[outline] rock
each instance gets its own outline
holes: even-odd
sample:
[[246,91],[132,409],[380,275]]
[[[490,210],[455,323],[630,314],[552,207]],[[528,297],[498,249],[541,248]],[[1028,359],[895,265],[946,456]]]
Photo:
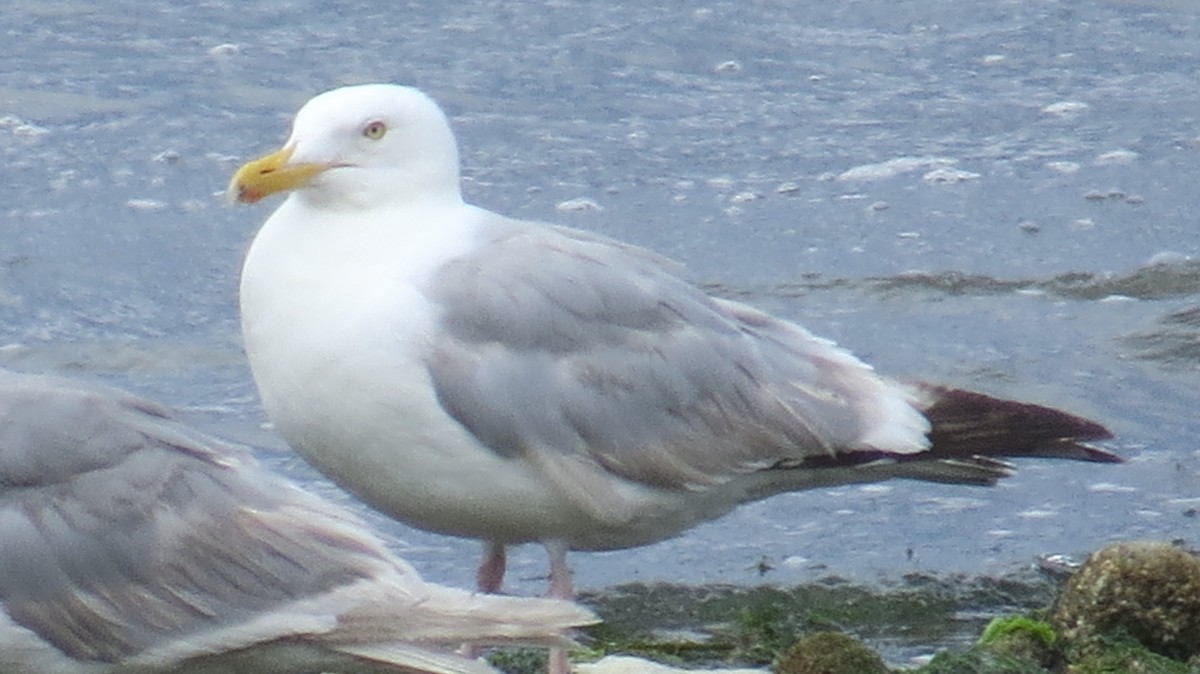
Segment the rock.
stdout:
[[1049,666],[1055,658],[1056,652],[1054,647],[1058,637],[1052,626],[1044,622],[1025,616],[1008,616],[993,619],[981,636],[977,646],[993,654],[1023,662]]
[[772,668],[774,674],[887,674],[888,669],[880,656],[853,637],[837,632],[818,632],[799,639],[779,659]]
[[[937,654],[927,666],[912,671],[921,674],[1049,674],[1048,670],[1038,665],[996,654],[986,650],[976,648],[963,652],[944,651]],[[1085,674],[1099,674],[1090,671]],[[1121,674],[1130,674],[1128,671]]]
[[1097,551],[1067,583],[1056,604],[1051,622],[1063,638],[1078,643],[1098,637],[1129,635],[1152,651],[1181,661],[1200,654],[1200,559],[1179,548],[1162,542],[1130,542],[1112,545]]

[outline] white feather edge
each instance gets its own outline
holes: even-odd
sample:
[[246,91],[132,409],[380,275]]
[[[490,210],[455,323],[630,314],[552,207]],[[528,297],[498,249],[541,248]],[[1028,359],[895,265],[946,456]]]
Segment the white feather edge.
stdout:
[[433,650],[409,643],[398,642],[396,643],[352,644],[337,646],[337,650],[356,657],[420,671],[442,674],[496,674],[496,670],[480,659],[472,659],[459,655],[442,651]]

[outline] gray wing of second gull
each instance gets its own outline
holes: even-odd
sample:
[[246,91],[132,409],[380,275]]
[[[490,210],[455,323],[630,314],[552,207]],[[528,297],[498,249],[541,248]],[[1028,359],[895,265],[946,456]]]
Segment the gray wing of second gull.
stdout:
[[907,409],[905,395],[846,352],[794,325],[734,302],[714,299],[679,277],[679,266],[648,251],[580,231],[507,220],[493,221],[485,242],[471,253],[447,262],[424,290],[441,310],[440,329],[433,339],[427,365],[441,403],[447,411],[492,450],[506,456],[523,456],[596,467],[630,480],[659,487],[702,490],[748,472],[860,448],[881,421],[881,411],[902,406],[919,444],[924,422]]
[[179,638],[192,639],[374,574],[386,561],[372,540],[348,533],[358,522],[261,469],[246,452],[173,421],[165,409],[123,392],[61,380],[0,372],[0,590],[0,604],[10,618],[76,661],[116,663]]

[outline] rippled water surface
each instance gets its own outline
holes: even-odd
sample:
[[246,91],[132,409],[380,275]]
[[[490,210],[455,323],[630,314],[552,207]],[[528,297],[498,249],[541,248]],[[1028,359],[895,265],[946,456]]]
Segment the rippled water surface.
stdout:
[[[934,1],[641,3],[470,1],[455,3],[379,3],[371,10],[316,2],[209,2],[147,10],[142,3],[0,3],[0,364],[102,379],[179,406],[209,430],[256,444],[271,463],[320,490],[338,493],[291,455],[266,427],[241,353],[236,314],[236,278],[244,245],[275,203],[233,210],[219,196],[237,162],[278,146],[293,111],[313,93],[341,84],[382,79],[420,85],[444,103],[460,136],[469,199],[511,215],[557,221],[647,245],[686,262],[697,283],[792,318],[850,348],[888,374],[945,382],[1059,406],[1106,421],[1118,436],[1109,446],[1130,460],[1119,467],[1033,461],[996,490],[894,483],[785,495],[751,505],[675,540],[637,550],[574,556],[579,586],[595,588],[630,580],[785,582],[831,573],[875,579],[918,570],[981,573],[1028,564],[1041,553],[1086,551],[1115,538],[1200,538],[1200,459],[1196,405],[1200,392],[1200,237],[1196,221],[1200,102],[1200,14],[1188,1]],[[425,574],[437,580],[470,585],[478,546],[372,518]],[[545,564],[538,549],[526,546],[513,560],[518,591],[538,591]]]

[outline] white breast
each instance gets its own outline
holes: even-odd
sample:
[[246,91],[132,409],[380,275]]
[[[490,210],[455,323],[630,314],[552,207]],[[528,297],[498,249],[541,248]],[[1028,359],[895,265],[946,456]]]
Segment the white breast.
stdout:
[[[409,212],[404,219],[388,213],[361,218],[295,212],[303,204],[293,197],[264,225],[247,254],[241,284],[241,307],[245,347],[265,408],[285,440],[319,470],[379,510],[420,527],[465,536],[492,538],[500,527],[524,521],[532,533],[555,516],[557,498],[545,492],[521,462],[503,458],[481,445],[444,411],[437,400],[423,361],[437,321],[435,309],[418,288],[441,262],[468,248],[482,212],[469,208]],[[405,227],[410,216],[413,222],[441,223],[435,227]],[[527,532],[512,531],[509,536],[531,539]],[[347,235],[346,227],[355,227],[355,236]]]

